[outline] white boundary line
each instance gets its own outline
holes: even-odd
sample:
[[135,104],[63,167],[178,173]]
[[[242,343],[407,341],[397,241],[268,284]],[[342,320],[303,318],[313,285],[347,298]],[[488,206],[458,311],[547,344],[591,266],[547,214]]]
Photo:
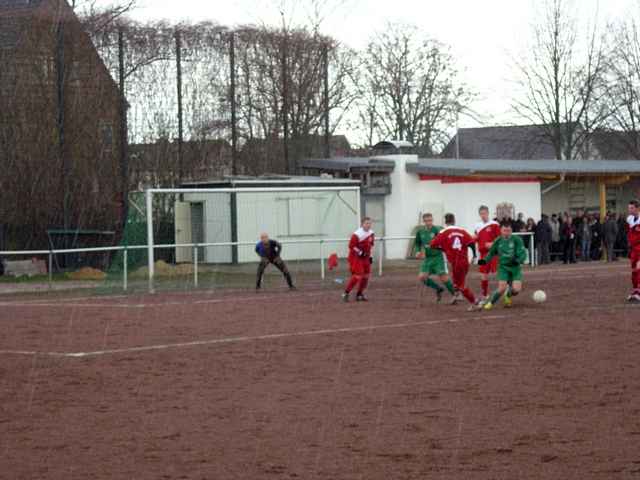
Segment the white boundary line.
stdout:
[[340,328],[277,333],[254,336],[246,336],[226,337],[204,340],[123,348],[83,352],[43,352],[20,350],[0,350],[0,355],[8,355],[31,356],[37,355],[53,357],[72,358],[82,358],[124,353],[128,353],[191,347],[268,340],[333,334],[340,333],[350,333],[388,329],[396,329],[452,323],[456,323],[477,320],[486,320],[507,318],[509,315],[499,315],[481,316],[451,318],[451,319],[389,324],[368,325],[356,327],[348,327]]

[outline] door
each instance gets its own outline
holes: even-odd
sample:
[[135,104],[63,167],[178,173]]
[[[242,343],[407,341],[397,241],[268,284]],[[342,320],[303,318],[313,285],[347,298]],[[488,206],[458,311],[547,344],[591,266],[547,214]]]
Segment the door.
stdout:
[[[191,223],[191,205],[187,202],[175,202],[175,223],[174,227],[175,239],[176,244],[187,244],[191,243],[191,232],[192,228]],[[192,248],[178,247],[176,250],[176,262],[179,263],[192,262]]]
[[[199,202],[197,203],[190,203],[191,207],[190,211],[191,217],[191,227],[192,243],[205,243],[205,235],[204,228],[205,224],[204,217],[204,203]],[[198,247],[198,263],[206,261],[204,255],[205,250],[204,247]]]

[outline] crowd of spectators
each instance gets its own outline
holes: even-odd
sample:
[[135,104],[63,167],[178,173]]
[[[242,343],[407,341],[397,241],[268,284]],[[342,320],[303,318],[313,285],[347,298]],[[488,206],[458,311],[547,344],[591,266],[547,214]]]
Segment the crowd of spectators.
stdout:
[[574,216],[566,212],[549,215],[543,214],[541,219],[537,222],[532,218],[525,219],[522,213],[518,214],[517,219],[512,221],[513,232],[533,232],[534,244],[538,256],[537,263],[542,264],[547,264],[553,261],[561,261],[566,264],[587,261],[602,260],[606,254],[606,260],[612,262],[627,255],[627,240],[625,228],[625,216],[609,212],[602,221],[599,213],[586,213],[580,210]]

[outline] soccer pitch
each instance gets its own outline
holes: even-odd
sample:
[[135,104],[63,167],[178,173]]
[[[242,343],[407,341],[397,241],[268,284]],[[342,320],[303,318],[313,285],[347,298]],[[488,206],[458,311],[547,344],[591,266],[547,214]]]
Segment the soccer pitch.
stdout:
[[[513,309],[495,308],[489,312],[466,312],[466,305],[435,305],[433,293],[418,288],[414,274],[396,272],[372,280],[369,303],[340,303],[340,286],[329,282],[289,292],[278,287],[259,294],[242,289],[101,297],[3,298],[1,304],[0,372],[1,478],[178,479],[307,479],[630,478],[640,474],[640,308],[624,303],[629,273],[627,262],[614,265],[596,263],[565,267],[554,265],[525,272],[525,293],[515,299]],[[530,294],[539,288],[547,292],[548,302],[535,305]],[[474,271],[469,282],[476,289],[479,279]]]

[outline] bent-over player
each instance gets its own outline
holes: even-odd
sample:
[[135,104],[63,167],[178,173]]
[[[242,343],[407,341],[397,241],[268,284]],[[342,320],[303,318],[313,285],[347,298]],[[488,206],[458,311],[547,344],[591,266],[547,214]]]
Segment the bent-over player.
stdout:
[[640,303],[640,202],[633,200],[628,205],[627,231],[629,251],[629,256],[631,264],[632,276],[632,285],[633,289],[631,294],[627,297],[627,301],[634,303]]
[[[419,277],[419,281],[436,292],[437,300],[439,303],[446,288],[453,296],[456,293],[453,284],[449,278],[446,258],[441,250],[431,248],[431,242],[443,228],[433,224],[433,215],[430,213],[425,213],[422,217],[424,225],[417,231],[414,244],[414,250],[417,258],[423,259],[420,269]],[[440,285],[430,278],[432,275],[438,277],[444,287]]]
[[[481,220],[475,227],[475,235],[478,247],[478,252],[481,259],[488,255],[493,242],[500,236],[500,225],[495,221],[490,220],[489,215],[489,208],[483,205],[479,209],[479,213]],[[497,258],[494,258],[493,260],[484,265],[480,265],[479,269],[481,280],[481,292],[483,301],[488,300],[489,290],[489,276],[496,273],[497,269]]]
[[357,286],[357,290],[356,301],[368,301],[364,293],[367,287],[371,270],[372,258],[372,253],[374,245],[374,233],[371,229],[373,224],[369,217],[363,217],[361,227],[352,234],[349,244],[349,249],[348,260],[352,276],[349,281],[342,296],[343,301],[348,302],[351,291]]
[[290,289],[295,291],[295,287],[290,273],[285,263],[280,256],[282,249],[282,245],[278,242],[269,238],[268,233],[261,233],[260,237],[260,241],[256,244],[255,251],[260,258],[260,261],[257,272],[256,288],[257,292],[261,289],[263,276],[265,270],[269,264],[272,264],[281,271]]
[[471,290],[466,284],[466,277],[469,271],[469,261],[467,249],[472,247],[475,242],[474,238],[464,229],[455,226],[455,216],[449,213],[445,215],[445,223],[446,227],[434,238],[430,244],[431,248],[443,250],[451,265],[453,282],[455,289],[461,293],[468,301],[472,305],[468,308],[471,311],[476,309],[478,305],[475,296]]
[[499,238],[494,241],[487,255],[479,260],[479,265],[485,265],[491,261],[494,257],[498,257],[498,267],[497,272],[498,288],[484,305],[484,309],[489,310],[498,302],[500,298],[504,295],[504,303],[505,307],[511,307],[512,303],[512,297],[518,295],[522,289],[522,269],[521,265],[526,261],[527,254],[526,249],[522,240],[519,236],[512,235],[512,224],[506,220],[501,223],[501,234]]

